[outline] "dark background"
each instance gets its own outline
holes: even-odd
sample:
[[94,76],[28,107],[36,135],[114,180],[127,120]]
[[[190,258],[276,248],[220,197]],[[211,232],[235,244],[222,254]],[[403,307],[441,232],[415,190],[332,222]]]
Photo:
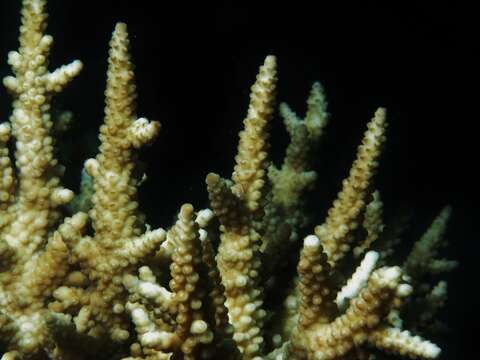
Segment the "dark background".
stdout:
[[[125,21],[129,26],[139,94],[139,115],[162,121],[161,138],[141,156],[148,162],[149,179],[142,188],[140,196],[151,225],[168,227],[180,205],[188,201],[199,207],[206,205],[205,175],[212,170],[228,177],[231,173],[238,135],[247,108],[249,88],[265,55],[276,54],[279,62],[279,100],[288,102],[302,116],[310,86],[315,79],[321,81],[328,94],[331,119],[326,136],[315,157],[315,165],[320,174],[318,190],[310,197],[317,207],[316,222],[321,221],[352,161],[366,123],[378,106],[387,106],[389,114],[388,142],[376,182],[385,202],[387,215],[406,207],[413,215],[413,227],[408,242],[414,242],[444,205],[451,204],[454,210],[447,236],[451,242],[445,257],[460,259],[461,265],[449,279],[451,294],[444,317],[452,328],[444,358],[462,358],[475,349],[474,335],[479,329],[473,321],[478,304],[475,287],[479,285],[475,263],[478,253],[478,232],[473,223],[478,217],[476,190],[478,186],[477,84],[475,52],[479,50],[473,11],[458,1],[377,1],[349,2],[297,1],[283,4],[264,2],[260,5],[244,1],[226,1],[192,6],[190,2],[125,1],[63,1],[49,1],[50,24],[48,30],[55,38],[51,68],[78,58],[86,64],[83,73],[55,102],[56,107],[74,111],[76,123],[60,142],[69,145],[62,155],[68,167],[66,182],[75,189],[83,160],[95,154],[97,130],[101,123],[109,37],[116,21]],[[9,73],[5,55],[17,46],[20,1],[0,1],[0,68],[2,76]],[[273,128],[273,158],[280,161],[288,139],[277,115]],[[0,91],[0,119],[7,120],[10,110],[8,97],[2,87]]]

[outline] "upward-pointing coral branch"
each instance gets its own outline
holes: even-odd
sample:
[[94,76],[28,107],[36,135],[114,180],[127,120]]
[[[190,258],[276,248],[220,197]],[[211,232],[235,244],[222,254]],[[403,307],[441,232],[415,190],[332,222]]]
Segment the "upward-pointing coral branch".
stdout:
[[[97,338],[107,335],[114,341],[126,341],[129,336],[129,322],[125,312],[125,304],[129,295],[121,282],[122,277],[135,271],[136,264],[154,253],[165,237],[165,231],[160,229],[144,232],[145,225],[138,213],[138,205],[136,195],[139,182],[134,173],[137,158],[136,149],[151,142],[158,134],[160,127],[159,123],[136,118],[134,73],[128,50],[129,41],[126,25],[120,22],[115,28],[110,45],[109,65],[107,79],[105,122],[100,129],[100,152],[96,159],[90,159],[85,164],[85,168],[93,180],[94,194],[92,198],[92,208],[89,213],[95,233],[92,238],[86,237],[79,241],[69,243],[81,271],[89,281],[87,287],[78,291],[74,288],[65,287],[53,294],[59,300],[50,307],[57,312],[73,313],[75,326],[78,332]],[[77,298],[74,302],[70,301],[72,296]]]
[[[45,0],[23,0],[22,23],[19,40],[19,51],[10,51],[8,61],[15,75],[3,78],[3,83],[14,99],[10,124],[0,124],[0,154],[1,158],[0,173],[0,259],[2,267],[0,274],[0,337],[5,340],[7,349],[17,350],[4,355],[8,357],[15,353],[38,354],[49,337],[45,322],[47,310],[45,304],[67,272],[69,255],[61,235],[56,228],[61,217],[60,206],[71,200],[73,192],[60,186],[60,178],[64,170],[55,157],[52,130],[51,102],[53,95],[59,92],[80,72],[82,65],[80,61],[75,61],[52,72],[48,72],[48,59],[53,40],[52,36],[44,34],[46,23]],[[15,138],[15,171],[9,157],[8,141]]]
[[315,232],[324,245],[330,263],[335,266],[346,254],[350,250],[353,237],[352,231],[358,227],[359,217],[365,206],[365,200],[371,183],[370,181],[374,174],[378,166],[378,159],[380,155],[382,147],[385,141],[386,119],[386,110],[380,107],[375,113],[374,117],[369,123],[362,142],[358,149],[357,157],[352,166],[350,172],[349,177],[343,181],[343,187],[337,198],[328,212],[328,216],[324,224],[316,227]]

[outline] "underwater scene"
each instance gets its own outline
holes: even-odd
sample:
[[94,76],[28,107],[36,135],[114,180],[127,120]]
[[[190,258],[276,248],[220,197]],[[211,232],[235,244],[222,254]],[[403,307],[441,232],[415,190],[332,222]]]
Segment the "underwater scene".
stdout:
[[477,135],[470,110],[473,54],[478,46],[470,38],[470,13],[462,4],[445,1],[284,2],[230,0],[208,3],[119,0],[115,1],[4,0],[0,6],[0,360],[158,359],[307,360],[462,359],[478,353],[475,342],[477,298],[469,287],[477,283],[475,213]]

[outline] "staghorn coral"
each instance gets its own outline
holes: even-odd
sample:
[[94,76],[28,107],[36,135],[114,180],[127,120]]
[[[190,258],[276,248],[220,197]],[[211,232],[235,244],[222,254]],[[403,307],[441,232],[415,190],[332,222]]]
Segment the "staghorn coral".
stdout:
[[101,145],[99,154],[96,159],[90,159],[85,162],[85,169],[93,181],[92,209],[88,212],[94,232],[94,236],[76,237],[68,237],[64,239],[71,251],[71,261],[79,265],[78,276],[84,278],[79,286],[61,286],[52,294],[57,301],[50,303],[50,310],[61,313],[74,313],[73,321],[77,331],[94,337],[108,336],[115,342],[125,341],[129,336],[128,322],[123,314],[127,293],[122,284],[122,278],[136,269],[136,263],[154,253],[159,244],[166,238],[163,228],[144,232],[143,216],[137,211],[136,193],[139,180],[134,176],[135,160],[135,150],[153,139],[158,133],[160,126],[158,122],[149,122],[144,118],[136,119],[135,108],[135,89],[132,66],[128,55],[128,36],[125,24],[118,23],[111,39],[106,97],[105,120],[100,130]]
[[[305,118],[299,117],[284,103],[279,110],[291,139],[282,166],[276,167],[269,158],[270,126],[275,113],[277,65],[275,56],[267,56],[251,89],[250,102],[230,180],[212,172],[205,178],[211,209],[195,210],[192,204],[183,204],[173,227],[151,230],[138,208],[137,190],[145,176],[138,172],[138,149],[151,143],[159,133],[160,123],[137,117],[135,103],[136,93],[126,25],[120,22],[113,31],[108,62],[105,116],[100,132],[100,154],[84,163],[83,192],[73,201],[74,193],[59,184],[64,170],[55,157],[55,139],[66,118],[54,118],[50,100],[80,72],[82,65],[78,60],[49,73],[48,58],[53,39],[46,33],[46,0],[23,0],[19,50],[10,52],[8,61],[15,75],[4,77],[4,84],[14,98],[11,120],[0,125],[0,340],[4,359],[85,359],[89,358],[158,359],[364,359],[376,357],[373,348],[412,358],[436,359],[441,348],[409,331],[423,332],[439,327],[434,315],[446,300],[446,281],[430,284],[430,276],[453,270],[457,262],[436,258],[450,212],[446,207],[400,266],[388,266],[395,242],[383,235],[382,200],[372,181],[385,140],[386,109],[378,109],[369,123],[349,174],[323,223],[314,227],[305,208],[305,197],[318,178],[308,161],[329,120],[325,91],[318,82],[312,86]],[[295,264],[297,271],[287,276],[279,274],[289,268],[289,262]],[[277,301],[277,289],[282,282],[290,284]],[[14,143],[16,149],[12,157],[8,147]],[[65,216],[69,202],[72,216]],[[287,256],[299,250],[299,258]],[[411,314],[422,313],[416,320]]]
[[[43,33],[46,26],[45,2],[40,1],[25,1],[22,11],[22,24],[20,29],[19,50],[10,52],[8,61],[15,75],[5,77],[3,83],[14,98],[10,122],[1,124],[2,143],[1,192],[1,215],[0,256],[2,267],[0,276],[1,336],[7,340],[7,346],[23,353],[34,352],[43,346],[48,339],[44,317],[47,310],[46,301],[67,274],[68,266],[68,250],[63,240],[63,236],[86,223],[83,215],[65,219],[59,226],[61,215],[60,206],[69,202],[73,196],[73,192],[60,186],[59,179],[64,170],[55,158],[54,141],[52,137],[51,98],[59,92],[78,74],[82,67],[80,61],[75,61],[52,72],[48,72],[48,58],[53,39]],[[11,162],[7,145],[11,136],[16,140],[15,165]]]

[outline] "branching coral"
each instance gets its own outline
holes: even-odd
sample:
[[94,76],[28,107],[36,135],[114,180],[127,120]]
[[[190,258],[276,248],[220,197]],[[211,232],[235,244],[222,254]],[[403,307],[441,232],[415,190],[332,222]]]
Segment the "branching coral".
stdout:
[[[78,211],[66,218],[64,207],[75,195],[59,183],[64,170],[55,157],[54,136],[64,121],[54,122],[50,100],[82,70],[79,60],[49,73],[48,59],[53,37],[46,35],[46,0],[23,0],[19,50],[8,54],[14,76],[4,77],[4,84],[14,98],[11,119],[0,126],[0,340],[5,352],[2,359],[42,358],[65,359],[107,358],[140,359],[308,359],[312,360],[373,358],[372,347],[407,357],[433,359],[439,355],[440,347],[404,329],[422,331],[436,327],[435,313],[446,298],[446,282],[442,280],[430,286],[428,275],[451,271],[457,262],[436,258],[450,210],[447,206],[416,245],[401,267],[388,265],[394,242],[383,237],[382,201],[372,182],[385,141],[386,109],[378,108],[368,126],[350,171],[323,224],[310,228],[311,215],[305,209],[305,196],[318,177],[308,161],[329,120],[324,89],[318,82],[313,85],[305,118],[300,118],[284,103],[279,107],[291,140],[282,166],[276,167],[269,158],[271,124],[275,113],[277,73],[277,59],[268,55],[251,90],[250,102],[230,180],[211,172],[205,179],[211,207],[197,212],[191,204],[182,205],[176,223],[167,230],[150,228],[138,209],[137,190],[143,178],[138,172],[137,151],[152,142],[159,133],[160,123],[137,117],[135,103],[136,94],[126,24],[117,23],[110,44],[104,124],[100,127],[100,148],[97,157],[84,162],[84,193],[70,208]],[[296,273],[289,276],[281,273],[297,260]],[[272,298],[283,281],[282,302]],[[410,314],[420,310],[422,315],[415,320]],[[12,157],[8,147],[14,142],[15,151]],[[289,255],[300,249],[298,258]]]
[[138,262],[154,252],[159,245],[165,238],[165,232],[161,229],[144,232],[143,216],[138,215],[136,197],[138,179],[133,175],[135,164],[135,149],[151,141],[157,134],[160,127],[158,122],[149,122],[145,118],[136,119],[135,110],[135,86],[133,82],[133,72],[128,53],[128,38],[125,24],[117,24],[111,42],[106,98],[105,122],[100,131],[101,146],[100,153],[96,159],[89,159],[85,164],[86,170],[93,180],[94,194],[92,198],[92,208],[89,213],[94,231],[94,236],[65,238],[71,252],[71,262],[79,263],[78,277],[84,277],[80,287],[61,286],[53,294],[56,301],[50,304],[50,308],[56,312],[73,312],[75,326],[78,332],[88,334],[94,337],[99,337],[107,333],[113,341],[125,341],[129,336],[128,328],[129,324],[124,314],[127,292],[122,283],[122,277],[134,271]]
[[[10,52],[8,61],[12,68],[14,76],[5,77],[3,82],[14,98],[10,123],[2,123],[0,131],[2,135],[1,198],[1,215],[0,256],[3,271],[0,275],[0,297],[1,333],[8,343],[8,347],[24,353],[34,352],[48,340],[44,321],[46,301],[67,273],[69,256],[62,234],[68,232],[66,228],[76,228],[85,222],[81,215],[65,219],[63,225],[58,226],[61,214],[59,207],[72,199],[73,192],[60,186],[59,179],[64,170],[54,155],[54,140],[51,135],[53,124],[51,117],[51,98],[59,92],[78,74],[82,67],[80,61],[75,61],[52,72],[48,72],[48,57],[53,41],[52,37],[43,33],[46,25],[45,1],[25,1],[22,12],[22,25],[20,29],[20,50]],[[11,163],[7,145],[11,135],[16,140],[15,165]]]

